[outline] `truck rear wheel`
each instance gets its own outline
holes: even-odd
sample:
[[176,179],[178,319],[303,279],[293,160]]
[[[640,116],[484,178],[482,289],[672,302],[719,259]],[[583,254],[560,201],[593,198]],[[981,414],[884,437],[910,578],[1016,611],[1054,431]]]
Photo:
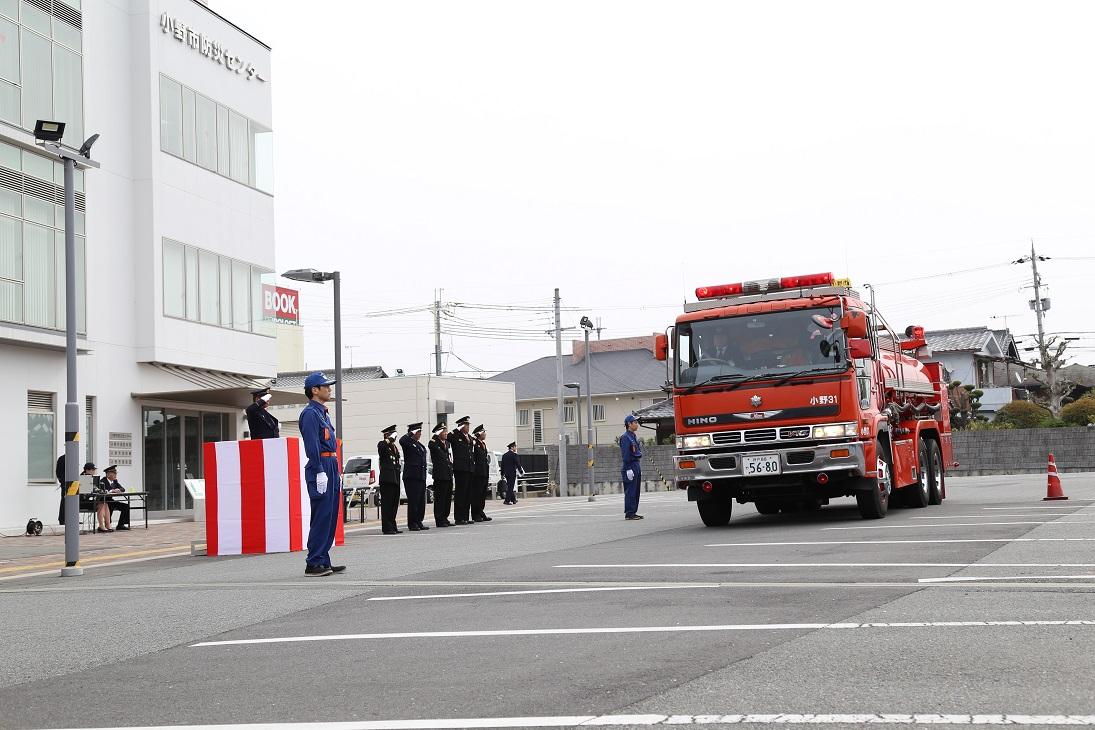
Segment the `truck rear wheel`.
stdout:
[[905,488],[901,491],[906,493],[906,503],[909,507],[918,508],[925,508],[930,502],[930,454],[929,441],[921,437],[918,441],[918,468],[917,472],[918,478],[916,483]]
[[892,472],[890,454],[884,443],[880,441],[876,446],[876,465],[877,475],[874,479],[864,478],[867,489],[856,492],[857,505],[862,519],[879,519],[885,516],[888,510],[889,499],[892,488],[891,476]]
[[754,505],[758,513],[765,515],[770,515],[779,514],[781,504],[775,500],[756,500]]
[[702,522],[708,527],[713,527],[724,526],[728,524],[731,518],[733,503],[730,499],[708,498],[697,502],[698,509]]
[[941,452],[938,442],[933,440],[929,442],[929,448],[930,454],[928,463],[929,469],[929,499],[928,503],[931,505],[938,505],[942,503],[943,497],[943,483],[944,475]]

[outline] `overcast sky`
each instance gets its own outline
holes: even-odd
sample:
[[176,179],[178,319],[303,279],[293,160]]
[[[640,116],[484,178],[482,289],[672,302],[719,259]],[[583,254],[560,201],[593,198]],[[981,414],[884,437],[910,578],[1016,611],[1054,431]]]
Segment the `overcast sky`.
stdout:
[[[1095,326],[1089,292],[1095,272],[1095,43],[1090,42],[1095,10],[1090,2],[593,2],[270,2],[266,0],[212,0],[214,8],[273,47],[277,268],[340,269],[343,279],[345,361],[417,373],[432,370],[433,334],[429,312],[365,318],[366,313],[429,306],[440,287],[443,301],[498,306],[542,307],[542,311],[454,308],[443,329],[446,371],[502,370],[554,352],[554,342],[537,334],[552,327],[551,292],[560,287],[568,327],[584,314],[601,319],[606,339],[662,331],[697,286],[828,270],[877,287],[879,308],[894,327],[917,323],[932,328],[1008,325],[1017,336],[1035,332],[1029,266],[1008,265],[1037,245],[1051,302],[1047,328],[1079,332],[1075,360],[1095,364]],[[308,367],[332,366],[330,288],[302,286]]]

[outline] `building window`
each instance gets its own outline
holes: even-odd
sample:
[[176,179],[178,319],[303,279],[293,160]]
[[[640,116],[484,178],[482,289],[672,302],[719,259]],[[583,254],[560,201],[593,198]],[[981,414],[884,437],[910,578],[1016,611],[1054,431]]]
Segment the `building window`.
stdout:
[[606,420],[605,413],[605,408],[604,404],[593,404],[593,416],[595,422],[603,422]]
[[517,427],[528,427],[530,423],[529,419],[530,415],[529,409],[519,409],[517,412]]
[[94,404],[96,399],[92,396],[85,396],[85,417],[86,419],[85,432],[82,437],[85,449],[85,460],[95,462],[95,411]]
[[273,150],[272,131],[259,123],[161,74],[160,79],[160,132],[161,150],[265,193],[273,193]]
[[[63,166],[33,152],[0,142],[0,321],[58,330],[65,327],[65,280],[63,190]],[[85,203],[82,172],[76,171],[76,219],[77,331],[85,334],[86,325],[84,209]]]
[[28,470],[28,480],[36,482],[52,482],[55,478],[54,472],[55,454],[55,424],[54,395],[50,393],[29,391],[27,396]]
[[543,414],[542,410],[533,410],[533,440],[534,444],[543,444]]
[[164,316],[274,337],[273,325],[264,318],[262,304],[262,276],[272,273],[265,269],[165,238],[162,249],[163,311]]
[[564,423],[570,424],[575,422],[575,406],[572,404],[565,404],[563,408]]

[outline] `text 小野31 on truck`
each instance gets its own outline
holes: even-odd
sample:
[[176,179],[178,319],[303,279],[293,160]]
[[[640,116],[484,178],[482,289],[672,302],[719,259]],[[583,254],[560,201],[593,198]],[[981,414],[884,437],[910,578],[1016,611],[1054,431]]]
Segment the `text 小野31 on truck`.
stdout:
[[675,325],[657,339],[657,357],[665,361],[673,395],[677,449],[675,482],[697,504],[702,521],[709,526],[726,525],[730,520],[733,502],[753,502],[760,513],[819,507],[835,497],[855,496],[862,518],[882,518],[895,498],[917,508],[940,503],[945,496],[945,466],[953,461],[947,393],[940,364],[917,360],[928,353],[922,327],[909,327],[902,337],[846,282],[826,273],[698,288],[696,303],[686,304]]

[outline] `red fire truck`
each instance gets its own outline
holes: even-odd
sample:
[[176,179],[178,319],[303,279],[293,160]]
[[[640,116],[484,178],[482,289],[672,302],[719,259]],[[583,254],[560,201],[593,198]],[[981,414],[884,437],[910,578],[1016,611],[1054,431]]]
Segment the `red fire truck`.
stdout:
[[665,360],[674,403],[677,448],[675,482],[696,504],[705,526],[722,526],[730,521],[733,503],[753,502],[761,514],[821,507],[834,497],[855,496],[862,518],[882,518],[895,498],[914,508],[939,504],[945,496],[945,466],[953,461],[948,401],[941,365],[915,359],[929,354],[922,327],[909,327],[899,336],[872,305],[851,288],[850,283],[828,273],[701,287],[671,328],[657,338],[657,358]]

